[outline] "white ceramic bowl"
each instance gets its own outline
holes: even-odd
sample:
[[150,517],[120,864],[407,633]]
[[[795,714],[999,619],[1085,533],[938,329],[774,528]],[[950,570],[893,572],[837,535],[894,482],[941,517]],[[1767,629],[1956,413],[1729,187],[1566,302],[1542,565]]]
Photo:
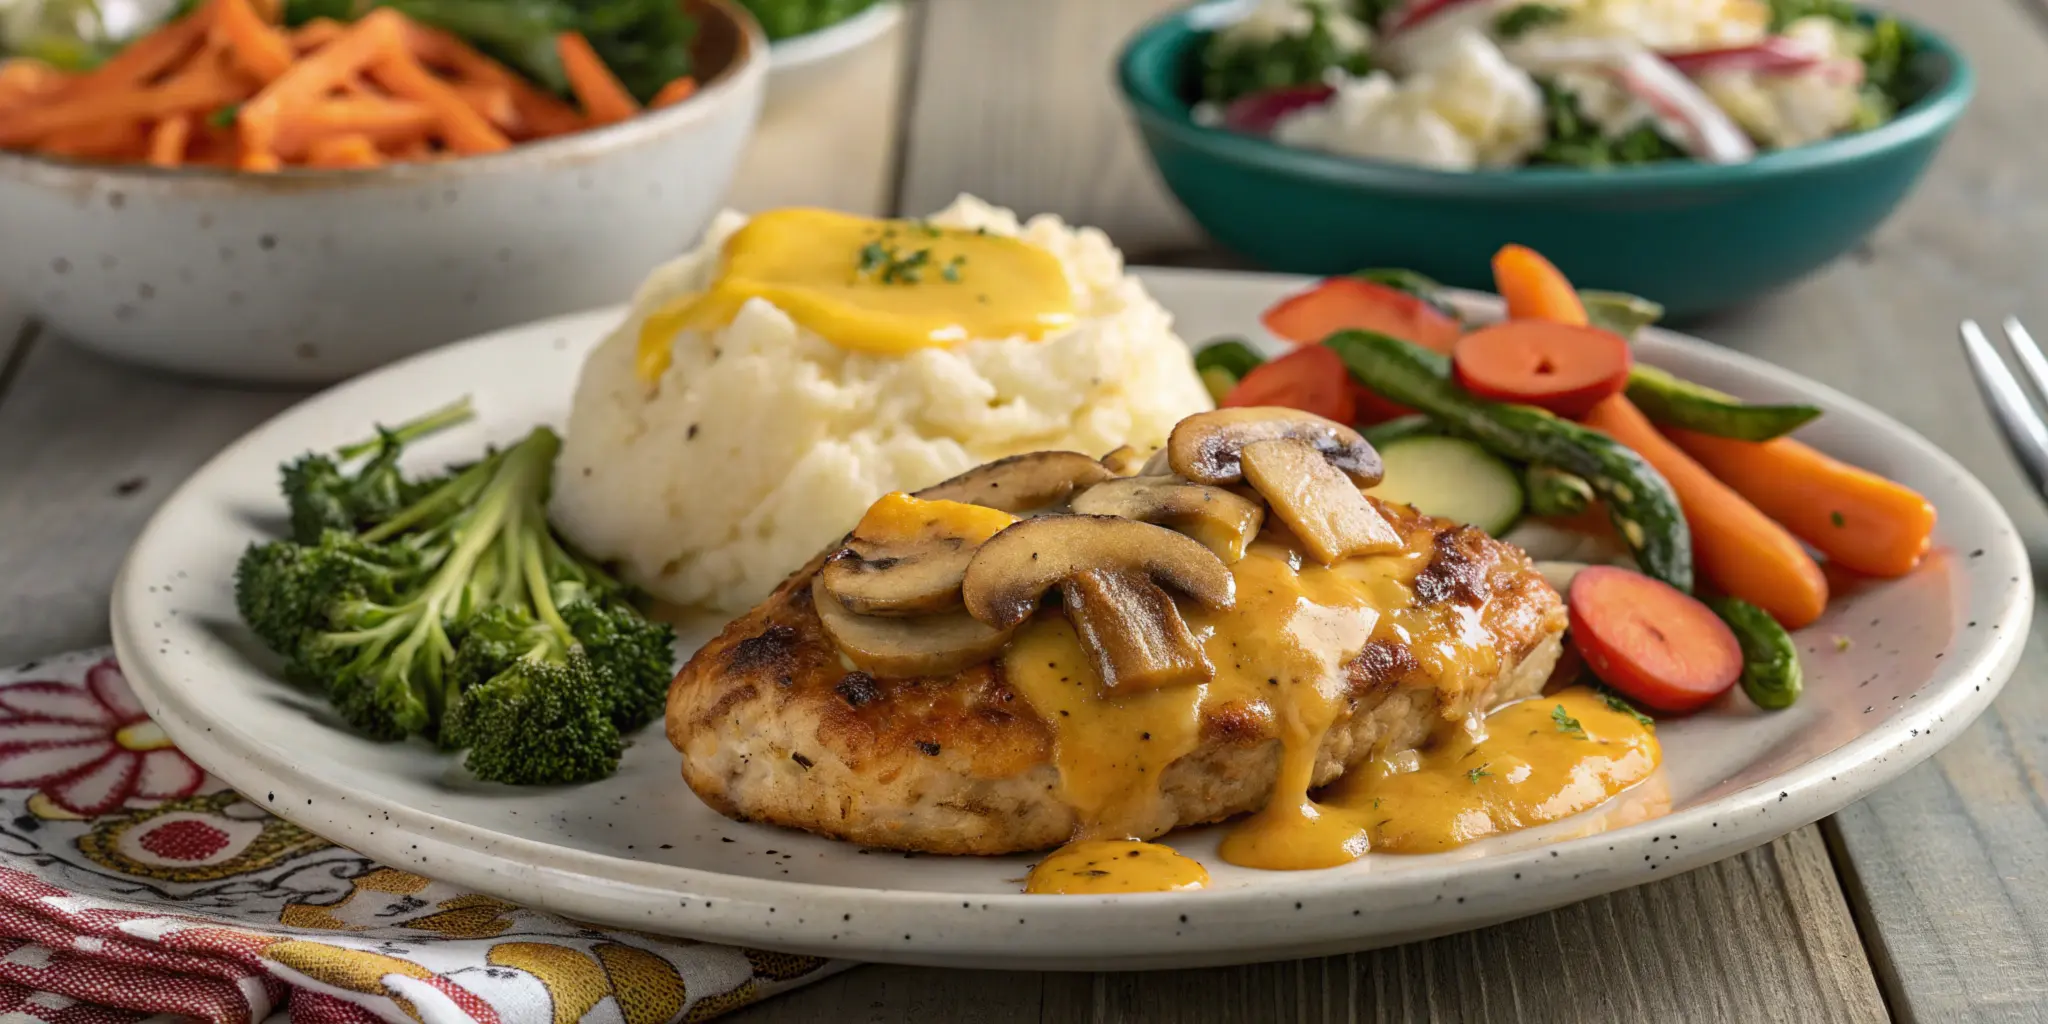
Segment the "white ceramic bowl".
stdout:
[[771,67],[767,104],[770,115],[799,103],[819,88],[832,82],[844,68],[849,57],[886,36],[901,20],[903,9],[896,0],[883,0],[857,15],[823,29],[777,41],[770,47]]
[[698,58],[707,81],[692,100],[613,126],[513,148],[501,154],[356,172],[292,171],[273,175],[92,165],[0,152],[0,293],[28,306],[64,338],[117,359],[178,372],[245,381],[319,383],[337,380],[422,350],[508,325],[624,300],[648,269],[692,244],[718,208],[758,116],[768,63],[764,38],[752,17],[727,0],[699,0]]

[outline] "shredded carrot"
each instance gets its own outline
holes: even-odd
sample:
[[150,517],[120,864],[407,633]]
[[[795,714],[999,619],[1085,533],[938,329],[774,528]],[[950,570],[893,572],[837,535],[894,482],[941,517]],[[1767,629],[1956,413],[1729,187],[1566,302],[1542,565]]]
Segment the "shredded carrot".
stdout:
[[277,154],[288,159],[310,155],[312,145],[323,139],[351,135],[361,135],[386,148],[431,135],[440,121],[434,112],[422,104],[376,96],[351,96],[322,99],[306,106],[296,114],[276,144]]
[[[398,160],[438,160],[502,150],[514,144],[624,120],[641,107],[580,33],[566,33],[553,40],[576,102],[567,102],[449,33],[417,24],[393,8],[377,7],[350,23],[319,17],[289,30],[281,24],[282,0],[205,0],[197,9],[138,38],[95,70],[75,76],[30,59],[0,60],[0,146],[84,159],[144,162],[159,166],[221,166],[266,173],[290,166],[362,167]],[[664,85],[655,102],[664,107],[690,99],[698,83],[686,75]]]
[[212,0],[215,27],[240,67],[265,84],[279,78],[293,66],[295,56],[292,44],[260,16],[249,0]]
[[427,105],[440,119],[444,141],[457,153],[472,154],[495,152],[509,147],[509,140],[466,103],[453,87],[427,71],[412,54],[394,40],[391,46],[369,70],[371,80],[395,95]]
[[661,88],[652,99],[650,106],[657,108],[663,108],[677,104],[693,96],[697,90],[697,83],[693,76],[682,76],[670,81]]
[[295,29],[291,35],[291,42],[294,48],[301,53],[309,52],[332,43],[347,31],[347,25],[333,19],[325,18],[315,18]]
[[53,96],[67,85],[70,80],[64,73],[43,62],[28,58],[16,58],[0,61],[0,111]]
[[509,90],[499,85],[475,83],[460,83],[452,86],[455,92],[471,109],[495,127],[508,133],[518,130],[521,124],[517,107]]
[[639,104],[605,65],[586,38],[579,32],[565,32],[556,36],[556,48],[573,92],[582,106],[584,113],[593,124],[610,124],[628,119],[640,111]]
[[308,166],[324,168],[363,168],[377,166],[384,161],[376,143],[365,134],[344,134],[318,140],[309,147],[306,162]]
[[152,130],[149,141],[148,163],[160,167],[177,167],[183,163],[192,130],[193,118],[188,113],[166,118],[158,122]]
[[291,110],[319,98],[392,49],[400,38],[402,18],[388,8],[378,8],[361,19],[331,44],[313,52],[243,105],[238,122],[242,130],[244,167],[261,170],[275,159],[273,151],[282,118]]
[[510,92],[521,125],[529,137],[543,137],[575,131],[587,126],[582,117],[568,104],[522,78],[503,65],[469,46],[454,35],[414,23],[408,30],[408,46],[423,63],[448,70],[469,83],[502,86]]
[[137,88],[162,75],[186,59],[202,47],[211,23],[212,9],[209,5],[134,42],[93,71],[77,79],[62,92],[65,97],[78,97],[129,88]]

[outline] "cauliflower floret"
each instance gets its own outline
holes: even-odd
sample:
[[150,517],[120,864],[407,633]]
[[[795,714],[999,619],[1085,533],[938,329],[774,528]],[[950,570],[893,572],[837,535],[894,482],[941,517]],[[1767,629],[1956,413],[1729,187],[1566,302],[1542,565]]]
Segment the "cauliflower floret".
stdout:
[[1339,0],[1260,0],[1259,4],[1244,18],[1222,29],[1218,34],[1221,42],[1228,47],[1268,45],[1278,40],[1308,33],[1313,25],[1314,15],[1311,9],[1320,9],[1332,40],[1340,51],[1351,55],[1365,50],[1372,44],[1372,32],[1366,25],[1351,15]]
[[1510,63],[1492,42],[1477,31],[1466,31],[1433,50],[1427,67],[1401,85],[1383,72],[1340,82],[1332,99],[1324,105],[1286,115],[1275,128],[1274,137],[1285,144],[1309,146],[1351,155],[1453,169],[1515,165],[1545,142],[1545,122],[1541,92],[1531,77]]
[[1367,158],[1423,165],[1448,170],[1468,170],[1478,165],[1477,148],[1444,118],[1429,108],[1421,94],[1400,88],[1388,74],[1377,72],[1341,83],[1330,102],[1287,115],[1276,124],[1272,137],[1284,144]]
[[1767,37],[1771,12],[1762,0],[1581,0],[1572,7],[1574,16],[1556,31],[1579,34],[1626,37],[1659,52],[1678,52],[1748,45]]
[[1764,146],[1783,149],[1829,139],[1850,128],[1857,119],[1861,103],[1862,65],[1856,55],[1862,43],[1856,30],[1828,18],[1805,18],[1788,26],[1783,34],[1825,58],[1815,67],[1794,73],[1719,72],[1701,77],[1700,87],[1751,136]]

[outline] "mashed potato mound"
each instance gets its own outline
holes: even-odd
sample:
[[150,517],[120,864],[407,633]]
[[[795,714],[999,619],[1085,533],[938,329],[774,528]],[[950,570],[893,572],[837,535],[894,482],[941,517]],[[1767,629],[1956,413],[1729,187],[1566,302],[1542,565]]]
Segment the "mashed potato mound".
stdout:
[[1101,232],[1040,215],[1021,225],[1013,213],[963,196],[931,222],[1021,237],[1057,255],[1073,288],[1078,324],[1045,340],[985,339],[898,356],[865,355],[841,348],[797,324],[767,300],[750,300],[725,329],[678,332],[669,369],[655,385],[635,376],[635,355],[642,321],[669,300],[704,289],[716,271],[721,245],[747,218],[721,214],[700,249],[656,270],[640,288],[628,318],[590,355],[583,368],[557,471],[552,517],[570,540],[593,557],[615,562],[624,578],[667,602],[739,612],[766,596],[781,579],[847,531],[872,501],[888,491],[921,488],[991,459],[1029,451],[1062,449],[1100,455],[1124,444],[1157,448],[1177,419],[1212,406],[1167,313],[1124,269],[1121,254]]

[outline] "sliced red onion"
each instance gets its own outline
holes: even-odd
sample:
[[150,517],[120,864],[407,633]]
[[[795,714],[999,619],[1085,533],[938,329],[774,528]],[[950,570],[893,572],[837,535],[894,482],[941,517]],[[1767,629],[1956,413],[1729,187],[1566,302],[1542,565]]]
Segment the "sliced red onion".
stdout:
[[1283,117],[1298,110],[1319,106],[1329,101],[1335,93],[1334,86],[1322,83],[1277,88],[1244,95],[1229,103],[1223,113],[1223,125],[1234,131],[1255,135],[1268,135]]
[[1389,15],[1381,29],[1385,35],[1391,35],[1417,28],[1448,10],[1472,3],[1483,3],[1489,0],[1413,0]]
[[1662,54],[1663,59],[1684,74],[1694,77],[1707,73],[1726,71],[1778,74],[1797,73],[1807,71],[1823,63],[1827,57],[1803,41],[1785,36],[1774,36],[1752,45]]
[[1548,73],[1578,68],[1599,70],[1611,76],[1632,95],[1650,108],[1678,136],[1675,140],[1692,156],[1710,163],[1740,163],[1754,158],[1756,149],[1742,129],[1693,82],[1670,63],[1633,42],[1618,39],[1578,38],[1532,40],[1512,46],[1510,58],[1531,72]]

